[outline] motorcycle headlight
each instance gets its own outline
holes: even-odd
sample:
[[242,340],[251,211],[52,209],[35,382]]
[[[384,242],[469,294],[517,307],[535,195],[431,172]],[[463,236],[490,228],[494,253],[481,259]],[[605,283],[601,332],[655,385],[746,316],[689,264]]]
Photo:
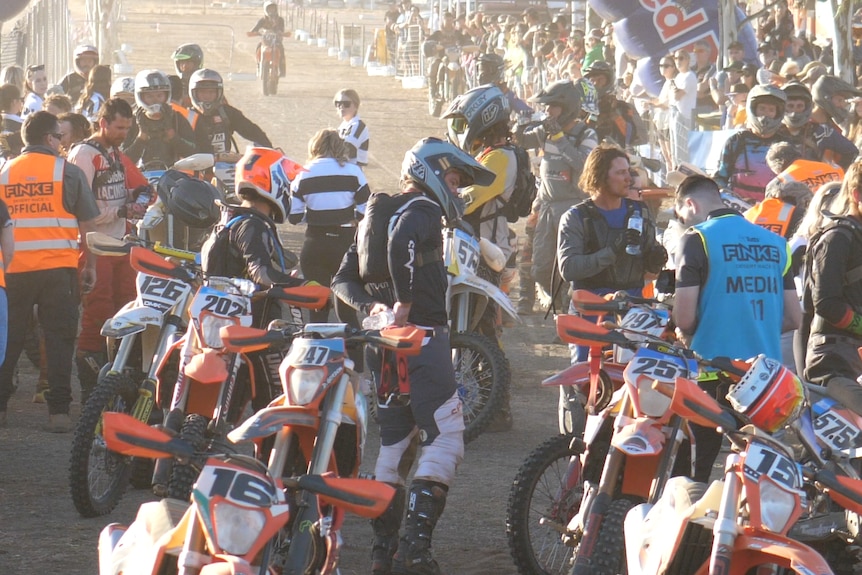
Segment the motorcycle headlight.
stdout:
[[264,512],[256,509],[240,507],[226,502],[214,505],[214,523],[216,531],[216,542],[219,547],[229,554],[241,556],[248,553],[265,525],[266,519]]
[[219,349],[223,347],[223,343],[219,331],[222,327],[234,325],[236,321],[235,319],[206,314],[201,317],[200,324],[200,331],[202,342],[208,348]]
[[774,533],[779,533],[783,532],[794,511],[795,501],[795,496],[770,481],[762,481],[759,486],[760,494],[760,502],[761,520],[765,528]]
[[325,374],[325,370],[314,368],[294,368],[290,373],[288,379],[288,389],[284,391],[295,405],[306,405],[314,399],[323,382]]
[[670,407],[671,399],[652,388],[652,381],[647,378],[640,378],[637,383],[637,394],[640,411],[645,415],[652,417],[660,417],[665,414]]

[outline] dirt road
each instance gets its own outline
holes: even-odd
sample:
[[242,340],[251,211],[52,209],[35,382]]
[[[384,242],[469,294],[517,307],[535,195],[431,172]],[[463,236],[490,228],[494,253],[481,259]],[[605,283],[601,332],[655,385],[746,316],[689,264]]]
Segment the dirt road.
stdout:
[[[505,541],[505,506],[511,481],[525,454],[556,431],[556,391],[539,389],[540,380],[567,365],[567,349],[553,342],[553,325],[535,315],[526,317],[524,325],[505,331],[505,349],[512,365],[514,428],[510,432],[484,436],[467,446],[465,459],[450,493],[447,508],[435,534],[434,549],[444,571],[454,574],[515,574]],[[82,520],[71,505],[66,472],[72,435],[51,435],[41,429],[47,419],[46,406],[31,404],[37,374],[22,356],[19,389],[9,404],[9,428],[0,429],[0,574],[13,575],[60,573],[67,575],[92,575],[98,572],[96,545],[99,532],[108,522],[130,523],[140,503],[152,498],[147,492],[130,490],[118,508],[107,517]],[[338,124],[331,98],[342,87],[354,87],[362,97],[361,113],[371,131],[371,162],[367,172],[372,189],[394,191],[403,153],[420,137],[443,134],[444,122],[428,117],[424,90],[404,90],[393,78],[368,77],[362,70],[327,56],[327,50],[287,39],[288,73],[277,97],[263,98],[256,82],[227,83],[228,99],[264,128],[277,145],[297,161],[305,161],[307,141],[316,130]],[[371,528],[365,520],[351,519],[343,531],[346,547],[340,567],[344,575],[369,573]],[[257,11],[208,11],[207,15],[153,15],[146,5],[129,18],[157,21],[211,22],[233,26],[238,38],[255,23]],[[169,56],[177,43],[156,34],[122,39],[135,47],[130,59],[137,69],[155,67],[171,69]],[[235,70],[253,71],[252,40],[239,44],[233,57]],[[371,430],[363,469],[371,471],[376,453],[376,429]],[[295,249],[301,240],[301,229],[285,226],[285,238]],[[382,21],[382,11],[363,11],[363,17]],[[340,14],[342,23],[357,16],[355,12]],[[207,55],[207,65],[219,68],[218,60]],[[73,418],[79,414],[80,404],[72,405]],[[78,397],[77,381],[73,381],[73,393]]]

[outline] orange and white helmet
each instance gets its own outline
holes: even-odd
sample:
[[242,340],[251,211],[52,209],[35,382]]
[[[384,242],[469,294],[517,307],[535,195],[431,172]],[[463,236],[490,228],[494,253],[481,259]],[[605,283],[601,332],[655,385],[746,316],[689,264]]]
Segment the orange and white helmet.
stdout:
[[274,205],[273,219],[278,223],[283,223],[289,210],[289,191],[291,182],[299,172],[306,171],[303,167],[284,156],[280,151],[271,148],[261,147],[248,147],[236,167],[235,189],[238,196],[242,190],[252,190],[262,198]]

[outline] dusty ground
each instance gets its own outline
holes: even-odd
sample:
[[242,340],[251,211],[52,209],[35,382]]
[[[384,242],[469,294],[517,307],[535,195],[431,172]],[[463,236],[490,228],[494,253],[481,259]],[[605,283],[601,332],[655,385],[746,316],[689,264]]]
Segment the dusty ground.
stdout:
[[[434,549],[444,571],[454,574],[515,574],[506,543],[504,527],[506,498],[515,471],[530,450],[556,431],[556,391],[539,389],[539,381],[567,364],[565,347],[553,343],[553,325],[536,315],[525,317],[525,325],[505,331],[505,349],[512,365],[514,428],[511,432],[483,436],[467,446],[465,459],[449,497],[447,508],[435,534]],[[45,406],[29,403],[34,391],[36,373],[23,357],[19,388],[9,405],[9,428],[0,430],[0,574],[13,575],[52,573],[91,575],[98,572],[96,545],[99,532],[107,523],[131,521],[139,504],[151,498],[148,492],[130,490],[114,513],[99,519],[81,519],[73,508],[68,490],[67,469],[71,435],[54,435],[41,431],[47,414]],[[341,87],[354,87],[362,97],[361,112],[371,131],[371,164],[366,172],[373,189],[394,191],[403,152],[422,136],[443,134],[443,123],[427,116],[424,90],[405,90],[392,78],[369,77],[361,70],[327,56],[327,50],[287,40],[288,74],[277,97],[263,98],[256,82],[236,82],[227,84],[229,100],[264,127],[277,146],[281,146],[290,157],[304,162],[308,138],[319,128],[338,125],[331,98]],[[227,24],[234,27],[238,40],[233,58],[233,71],[253,71],[252,44],[241,31],[251,28],[258,11],[209,9],[207,14],[155,15],[142,12],[129,15],[136,20]],[[341,564],[343,574],[369,573],[371,529],[365,520],[352,519],[343,530],[346,548]],[[135,27],[134,37],[122,39],[135,45],[131,60],[137,68],[169,66],[168,56],[179,41],[153,34],[141,37]],[[376,451],[376,429],[371,430],[364,468],[371,471]],[[286,240],[297,247],[302,233],[289,226],[285,230]],[[382,11],[362,11],[365,21],[382,19]],[[218,58],[208,53],[207,64],[219,69]],[[342,23],[358,13],[339,13]],[[72,405],[73,418],[78,416],[80,404]],[[77,382],[72,383],[77,397]]]

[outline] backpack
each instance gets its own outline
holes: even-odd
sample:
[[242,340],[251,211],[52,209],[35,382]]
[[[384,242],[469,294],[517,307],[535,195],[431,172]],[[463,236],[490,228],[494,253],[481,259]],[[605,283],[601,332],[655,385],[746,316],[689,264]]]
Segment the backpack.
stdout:
[[[242,272],[242,269],[231,269],[231,260],[240,258],[241,254],[237,253],[230,243],[230,229],[242,220],[255,217],[263,219],[249,212],[240,212],[229,219],[226,223],[217,225],[201,247],[201,266],[205,276],[212,276],[231,277]],[[278,237],[274,225],[267,221],[267,224],[274,238]],[[282,267],[286,270],[283,251],[279,250],[279,256],[282,261]]]
[[532,173],[530,158],[525,148],[512,144],[506,144],[504,148],[512,150],[515,154],[517,164],[515,186],[508,200],[497,198],[501,206],[498,214],[505,216],[508,223],[516,223],[520,218],[529,216],[532,206],[537,194],[537,177]]
[[[367,202],[365,214],[357,229],[357,249],[360,277],[364,283],[383,283],[391,279],[388,261],[388,239],[399,217],[408,206],[418,201],[433,201],[420,193],[402,193],[391,195],[384,193],[373,193]],[[429,261],[434,254],[417,254],[416,262],[419,267]],[[439,254],[437,260],[443,255]]]

